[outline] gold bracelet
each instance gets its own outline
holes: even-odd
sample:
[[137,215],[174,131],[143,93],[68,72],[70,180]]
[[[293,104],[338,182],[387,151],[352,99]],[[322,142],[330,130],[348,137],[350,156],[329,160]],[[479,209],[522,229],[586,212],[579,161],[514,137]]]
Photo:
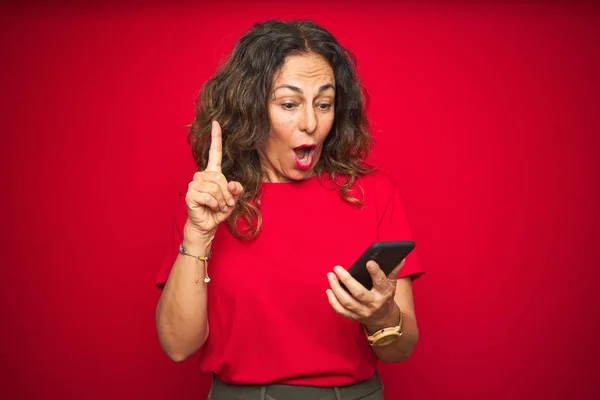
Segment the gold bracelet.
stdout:
[[[192,257],[200,261],[203,261],[205,266],[205,275],[204,282],[206,283],[210,282],[210,279],[207,272],[208,264],[208,260],[209,260],[211,256],[210,252],[207,257],[201,256],[196,256],[189,253],[187,251],[184,247],[182,241],[179,248],[179,253],[183,255]],[[198,278],[195,283],[198,283],[200,278],[200,274],[198,272]]]

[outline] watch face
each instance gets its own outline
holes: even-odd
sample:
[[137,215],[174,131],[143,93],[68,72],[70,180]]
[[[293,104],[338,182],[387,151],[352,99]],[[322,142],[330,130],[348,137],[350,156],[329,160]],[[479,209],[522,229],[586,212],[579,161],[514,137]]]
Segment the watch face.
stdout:
[[382,346],[387,345],[395,341],[399,336],[400,335],[389,335],[391,336],[386,336],[382,338],[379,340],[377,340],[375,344],[378,346]]

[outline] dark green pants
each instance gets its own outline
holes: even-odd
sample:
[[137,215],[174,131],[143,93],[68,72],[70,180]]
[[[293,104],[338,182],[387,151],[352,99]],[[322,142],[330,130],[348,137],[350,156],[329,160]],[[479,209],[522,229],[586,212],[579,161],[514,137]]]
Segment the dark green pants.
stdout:
[[214,377],[208,400],[383,400],[383,385],[377,372],[373,377],[366,381],[346,386],[334,387],[325,387],[282,385],[277,384],[264,386],[258,385],[233,385],[225,383]]

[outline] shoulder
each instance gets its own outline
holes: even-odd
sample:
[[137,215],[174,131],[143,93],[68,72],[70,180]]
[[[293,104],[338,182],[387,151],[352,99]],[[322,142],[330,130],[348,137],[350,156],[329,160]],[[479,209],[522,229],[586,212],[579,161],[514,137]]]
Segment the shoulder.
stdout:
[[[388,198],[393,194],[396,189],[397,185],[396,181],[390,173],[378,167],[371,167],[372,169],[367,173],[358,175],[352,184],[349,191],[352,195],[358,198],[363,198],[367,201],[377,198]],[[321,186],[330,190],[338,190],[347,184],[349,178],[345,175],[338,175],[333,177],[331,173],[326,172],[321,179]]]
[[380,199],[389,199],[393,194],[397,187],[397,183],[393,176],[388,172],[379,168],[377,168],[364,175],[361,175],[357,180],[358,183],[364,191],[366,196],[373,195]]

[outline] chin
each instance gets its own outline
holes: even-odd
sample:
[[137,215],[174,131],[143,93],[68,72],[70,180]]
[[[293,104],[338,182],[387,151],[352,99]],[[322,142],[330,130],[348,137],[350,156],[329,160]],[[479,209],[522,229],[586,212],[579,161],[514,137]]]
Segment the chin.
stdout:
[[295,169],[289,174],[285,174],[284,177],[289,180],[292,181],[301,181],[309,178],[313,176],[314,176],[314,169],[311,168],[310,170],[302,171]]

